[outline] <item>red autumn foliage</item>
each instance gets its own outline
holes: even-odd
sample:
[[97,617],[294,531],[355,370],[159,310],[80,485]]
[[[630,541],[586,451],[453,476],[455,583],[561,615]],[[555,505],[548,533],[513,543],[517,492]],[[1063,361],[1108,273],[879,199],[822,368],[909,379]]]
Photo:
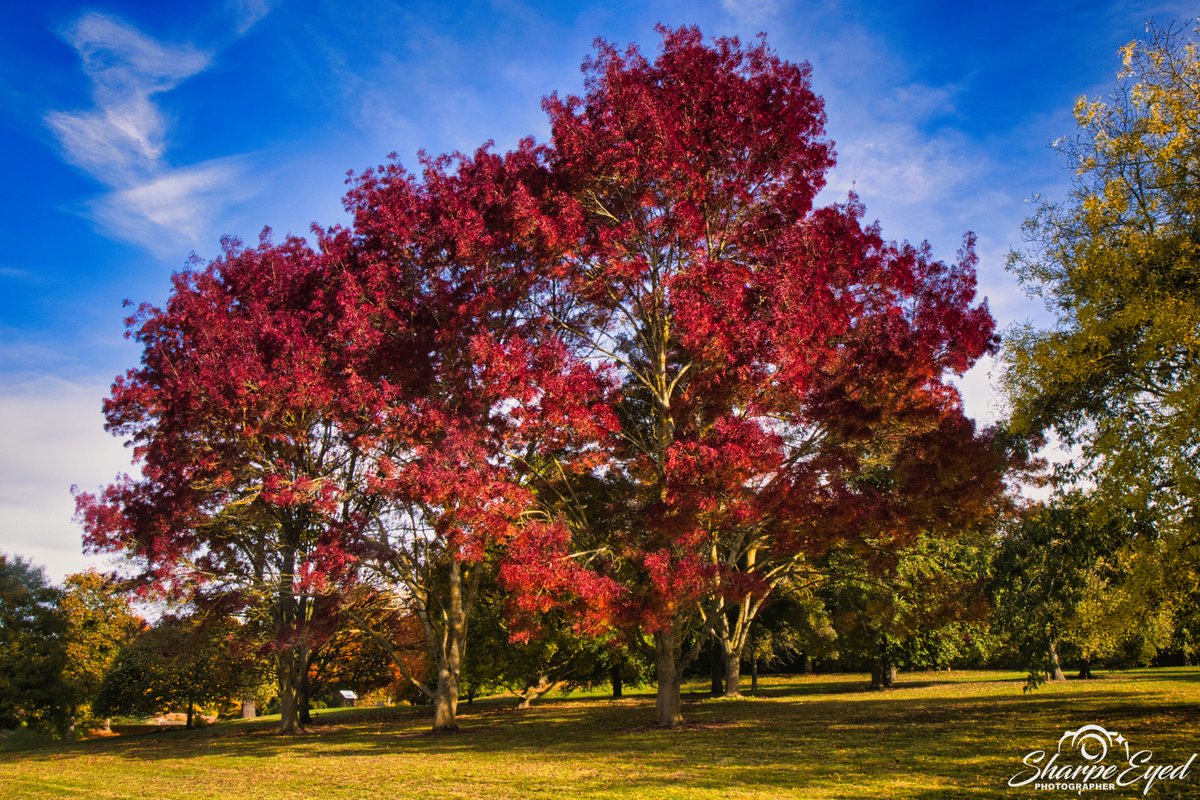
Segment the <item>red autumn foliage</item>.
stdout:
[[939,462],[913,458],[914,440],[948,434],[939,447],[987,448],[962,426],[961,402],[946,376],[962,372],[994,346],[993,322],[985,305],[973,305],[975,282],[970,238],[955,264],[937,262],[923,249],[886,242],[876,227],[863,225],[858,201],[816,209],[813,203],[833,162],[833,146],[824,139],[822,101],[811,91],[808,66],[782,62],[761,41],[747,47],[734,38],[705,43],[696,28],[664,29],[661,53],[652,63],[633,46],[622,52],[604,42],[585,65],[586,95],[545,101],[552,128],[553,206],[561,210],[555,238],[559,261],[536,288],[535,296],[577,356],[601,361],[621,382],[621,393],[608,396],[622,428],[599,446],[610,456],[594,488],[607,522],[576,529],[575,539],[541,534],[514,542],[507,585],[545,599],[547,585],[562,601],[574,596],[584,618],[654,635],[660,682],[659,722],[678,722],[678,677],[688,658],[683,646],[698,624],[716,625],[710,602],[764,594],[789,563],[841,539],[885,531],[898,541],[917,532],[916,475]]

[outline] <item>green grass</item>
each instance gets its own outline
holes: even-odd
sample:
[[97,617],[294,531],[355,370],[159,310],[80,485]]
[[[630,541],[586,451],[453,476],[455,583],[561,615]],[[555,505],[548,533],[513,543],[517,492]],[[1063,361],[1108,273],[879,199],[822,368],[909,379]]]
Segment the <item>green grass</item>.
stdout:
[[[530,711],[518,712],[499,699],[460,706],[462,733],[431,736],[425,711],[411,708],[321,711],[309,733],[287,737],[271,734],[270,720],[223,723],[195,731],[175,731],[66,744],[59,743],[0,753],[0,797],[5,798],[361,798],[778,798],[957,798],[1074,797],[1065,793],[1012,789],[1005,785],[1027,751],[1055,747],[1063,730],[1094,722],[1121,732],[1139,749],[1153,749],[1155,763],[1179,763],[1200,749],[1200,669],[1159,669],[1103,674],[1095,681],[1071,681],[1023,694],[1020,674],[990,672],[918,673],[903,675],[896,689],[880,693],[865,692],[865,675],[766,678],[758,697],[736,700],[685,697],[686,727],[677,731],[650,728],[653,698],[646,693],[615,701],[594,696],[546,697]],[[1183,782],[1155,785],[1149,797],[1200,797],[1200,773]],[[1135,797],[1141,792],[1127,789],[1090,796]]]

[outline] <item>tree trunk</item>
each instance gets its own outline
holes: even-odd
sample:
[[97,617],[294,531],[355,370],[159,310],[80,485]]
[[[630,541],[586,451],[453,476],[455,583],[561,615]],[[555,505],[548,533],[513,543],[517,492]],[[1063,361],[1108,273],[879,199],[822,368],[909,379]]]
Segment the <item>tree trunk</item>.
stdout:
[[299,725],[304,728],[312,723],[310,689],[308,663],[308,659],[304,659],[304,665],[297,694],[297,717]]
[[724,697],[741,697],[740,684],[741,653],[740,650],[731,649],[730,652],[724,653],[725,667],[725,686]]
[[452,674],[447,665],[442,665],[439,669],[439,678],[434,699],[434,716],[433,731],[438,732],[453,732],[458,730],[456,719],[456,711],[458,695],[457,679]]
[[872,663],[871,674],[871,690],[879,690],[893,687],[896,677],[896,671],[894,666],[888,663],[881,657]]
[[453,558],[450,563],[449,582],[449,610],[438,659],[438,681],[434,699],[434,718],[433,731],[438,732],[453,732],[458,730],[456,719],[460,677],[466,637],[466,621],[463,597],[463,577],[460,563]]
[[251,698],[243,698],[241,717],[244,719],[252,719],[256,718],[256,701]]
[[803,674],[808,675],[813,674],[813,659],[806,653],[802,658],[802,668]]
[[722,608],[719,614],[715,634],[723,663],[724,677],[724,686],[723,697],[740,697],[740,665],[746,639],[744,634],[750,631],[749,622],[745,617],[750,608],[743,603],[737,610],[737,620],[739,627],[731,628],[728,615]]
[[758,688],[758,660],[756,657],[751,659],[751,691],[757,694]]
[[520,696],[521,700],[517,707],[520,710],[526,710],[532,708],[532,702],[550,690],[554,686],[549,681],[546,676],[540,675],[536,685],[527,685]]
[[105,717],[102,722],[102,731],[106,733],[111,733],[111,729],[112,717]]
[[710,695],[714,697],[724,695],[724,660],[720,643],[714,639],[710,653]]
[[65,735],[68,740],[74,740],[76,736],[77,718],[78,712],[77,708],[72,708],[68,714]]
[[896,669],[890,658],[888,651],[888,638],[885,633],[880,639],[871,670],[871,689],[878,690],[892,687],[896,678]]
[[1066,678],[1061,667],[1061,663],[1057,651],[1057,643],[1052,639],[1049,646],[1050,669],[1048,679],[1051,681],[1065,681]]
[[299,694],[302,676],[307,672],[307,665],[303,648],[298,645],[299,635],[294,626],[298,619],[303,622],[304,616],[297,607],[298,601],[304,601],[296,596],[294,582],[296,562],[298,535],[290,526],[284,526],[285,543],[282,554],[283,558],[277,584],[276,634],[284,643],[276,656],[276,663],[280,710],[280,733],[295,733],[299,723]]
[[663,727],[674,727],[682,724],[679,664],[681,657],[675,634],[672,630],[654,633],[657,687],[656,696],[656,725]]
[[194,716],[194,703],[193,698],[189,695],[188,700],[186,722],[185,728],[189,730],[193,728]]
[[277,655],[276,660],[280,710],[279,733],[294,733],[299,725],[298,713],[299,677],[298,654],[295,649],[290,647],[280,651]]
[[610,671],[610,680],[612,688],[612,697],[617,700],[623,696],[623,683],[621,669],[620,665],[614,665]]
[[1094,677],[1091,667],[1091,663],[1090,658],[1085,657],[1082,660],[1077,678],[1084,679],[1093,679]]

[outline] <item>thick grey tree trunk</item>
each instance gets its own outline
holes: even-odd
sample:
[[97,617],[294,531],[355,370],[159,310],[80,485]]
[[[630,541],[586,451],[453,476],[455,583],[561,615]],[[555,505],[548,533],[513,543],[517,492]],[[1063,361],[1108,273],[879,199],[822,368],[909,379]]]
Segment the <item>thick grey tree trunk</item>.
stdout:
[[674,727],[682,724],[680,667],[681,653],[673,630],[654,633],[657,687],[655,724],[662,727]]
[[299,723],[299,674],[300,666],[297,650],[289,647],[279,652],[276,658],[277,674],[280,708],[280,733],[293,733],[297,730]]
[[731,651],[724,653],[725,667],[725,697],[741,697],[740,685],[741,671],[741,649],[732,649]]
[[449,571],[449,591],[447,615],[438,656],[438,680],[434,698],[434,716],[433,731],[438,732],[453,732],[458,730],[456,718],[459,693],[459,683],[466,642],[466,617],[463,590],[463,578],[461,566],[457,560],[452,558]]

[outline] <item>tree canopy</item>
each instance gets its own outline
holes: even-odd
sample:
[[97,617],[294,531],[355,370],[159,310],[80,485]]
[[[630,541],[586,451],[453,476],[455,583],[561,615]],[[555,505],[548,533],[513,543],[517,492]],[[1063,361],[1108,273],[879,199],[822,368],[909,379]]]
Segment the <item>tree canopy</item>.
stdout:
[[[997,346],[993,318],[976,296],[974,239],[968,234],[954,261],[937,260],[929,247],[886,240],[856,197],[817,207],[834,152],[807,65],[785,62],[762,41],[714,40],[687,26],[664,29],[656,58],[601,42],[586,64],[583,94],[545,99],[552,137],[545,145],[524,139],[511,151],[421,157],[419,174],[392,161],[350,177],[348,226],[314,230],[314,243],[265,235],[255,248],[227,239],[221,257],[178,273],[163,307],[141,306],[129,321],[130,335],[143,347],[142,364],[117,380],[105,408],[109,430],[132,441],[142,473],[76,499],[90,549],[125,553],[154,591],[194,605],[239,613],[250,633],[263,621],[275,660],[284,731],[299,726],[310,660],[351,624],[382,647],[388,620],[421,624],[430,676],[393,654],[394,665],[434,706],[434,728],[452,731],[473,613],[485,590],[485,619],[502,609],[523,651],[588,656],[575,672],[631,650],[655,661],[658,724],[679,725],[682,672],[710,637],[718,641],[732,695],[755,619],[773,594],[835,546],[889,557],[916,540],[974,526],[993,511],[1013,454],[996,431],[975,428],[952,381]],[[354,597],[383,598],[384,606],[357,614]]]
[[1200,514],[1200,301],[1200,143],[1200,41],[1196,29],[1150,27],[1145,40],[1131,42],[1121,50],[1121,66],[1113,96],[1101,99],[1080,98],[1074,110],[1080,134],[1057,144],[1074,169],[1074,189],[1064,201],[1045,201],[1025,226],[1028,247],[1011,255],[1009,266],[1032,296],[1042,298],[1055,321],[1048,330],[1027,326],[1015,330],[1006,349],[1006,386],[1016,428],[1028,431],[1053,430],[1068,446],[1079,445],[1081,458],[1075,463],[1114,503],[1152,515],[1161,530],[1186,528],[1194,539]]

